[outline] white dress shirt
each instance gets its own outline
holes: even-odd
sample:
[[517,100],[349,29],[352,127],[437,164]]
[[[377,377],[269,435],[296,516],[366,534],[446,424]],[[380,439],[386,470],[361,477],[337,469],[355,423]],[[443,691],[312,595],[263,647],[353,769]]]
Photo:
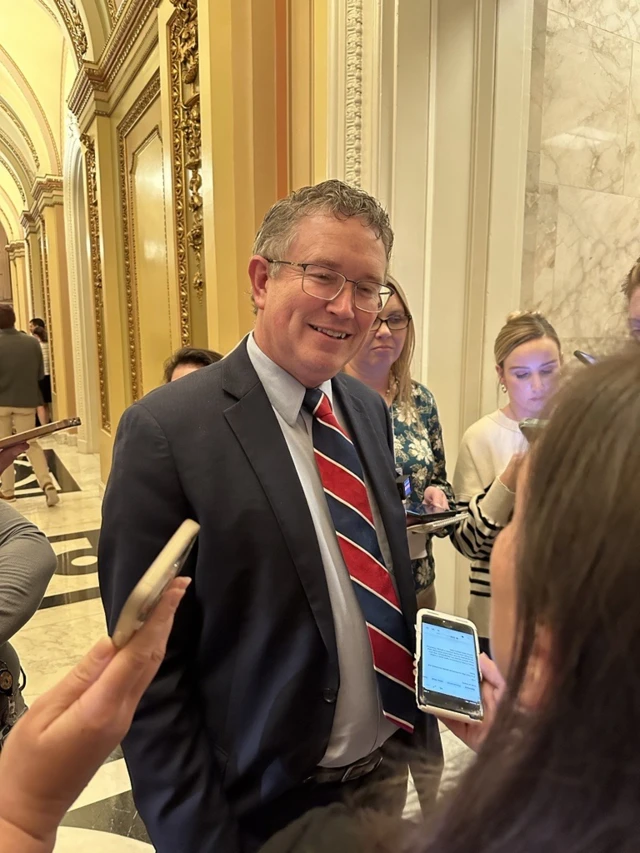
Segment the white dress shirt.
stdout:
[[[287,444],[305,495],[316,533],[327,582],[334,622],[340,673],[340,682],[333,725],[326,754],[320,764],[326,767],[343,767],[368,755],[385,742],[398,729],[383,716],[366,625],[340,549],[319,473],[315,462],[312,438],[312,415],[301,408],[306,388],[264,354],[250,335],[247,341],[247,352],[269,399]],[[391,572],[390,551],[377,505],[368,483],[367,490],[382,553]],[[331,382],[327,381],[319,386],[328,398],[341,425],[343,420],[333,400]]]

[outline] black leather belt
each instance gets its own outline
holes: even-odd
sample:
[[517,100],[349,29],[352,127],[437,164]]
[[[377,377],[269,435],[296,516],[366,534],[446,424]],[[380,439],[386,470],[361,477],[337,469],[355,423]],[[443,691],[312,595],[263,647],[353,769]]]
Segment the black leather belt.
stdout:
[[318,767],[311,776],[304,780],[305,783],[314,782],[321,784],[339,784],[356,780],[372,772],[379,767],[383,760],[383,755],[381,749],[379,749],[369,755],[347,766],[334,768],[332,767]]

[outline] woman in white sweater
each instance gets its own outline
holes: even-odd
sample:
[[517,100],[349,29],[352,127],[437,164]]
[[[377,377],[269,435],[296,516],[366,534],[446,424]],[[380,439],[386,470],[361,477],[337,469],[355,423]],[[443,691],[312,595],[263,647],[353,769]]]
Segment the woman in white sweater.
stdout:
[[482,648],[488,653],[490,595],[489,559],[495,538],[509,520],[514,507],[515,487],[519,466],[528,445],[518,426],[521,420],[541,417],[549,398],[555,389],[562,360],[561,346],[557,333],[545,317],[536,312],[518,312],[511,315],[497,336],[494,347],[497,374],[503,391],[508,399],[506,405],[480,419],[469,428],[463,437],[453,481],[456,504],[459,508],[468,507],[471,516],[452,533],[452,541],[458,551],[471,560],[469,617],[477,626]]

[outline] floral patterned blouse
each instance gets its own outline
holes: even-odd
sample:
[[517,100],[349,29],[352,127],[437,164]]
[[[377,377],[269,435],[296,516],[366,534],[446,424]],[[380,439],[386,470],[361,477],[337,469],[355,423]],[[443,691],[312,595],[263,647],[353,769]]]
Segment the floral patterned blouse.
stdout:
[[[455,502],[452,488],[447,479],[445,456],[441,428],[435,399],[429,390],[418,382],[413,382],[413,407],[400,406],[394,402],[390,409],[393,422],[396,465],[402,468],[403,474],[411,476],[412,491],[410,498],[411,502],[421,503],[427,486],[437,486],[444,491],[452,508]],[[435,577],[435,565],[432,550],[431,536],[426,536],[426,556],[412,561],[416,593],[433,584]],[[446,528],[435,535],[446,538],[450,531]]]

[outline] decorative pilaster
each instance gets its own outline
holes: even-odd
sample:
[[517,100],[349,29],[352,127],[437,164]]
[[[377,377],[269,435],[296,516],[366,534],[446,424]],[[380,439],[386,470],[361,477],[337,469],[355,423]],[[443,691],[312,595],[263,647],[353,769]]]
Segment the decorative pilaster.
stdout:
[[29,318],[28,311],[26,264],[26,251],[24,241],[15,241],[7,244],[6,249],[10,264],[11,274],[12,298],[17,320],[17,328],[27,331]]
[[204,292],[204,260],[202,255],[203,239],[201,156],[202,151],[199,82],[199,65],[197,0],[170,0],[176,9],[169,23],[169,31],[173,172],[180,323],[180,335],[183,346],[191,342],[191,294],[202,304]]
[[97,188],[97,180],[95,142],[91,136],[85,134],[81,136],[81,141],[85,147],[85,158],[89,228],[89,238],[90,242],[93,298],[98,361],[98,370],[100,391],[101,425],[104,430],[111,433],[111,427],[107,386],[107,367],[105,347],[104,322],[104,306],[102,280],[102,261],[100,251],[100,217]]
[[60,418],[68,417],[76,414],[75,386],[73,364],[73,338],[71,322],[64,215],[62,178],[55,176],[37,177],[33,188],[34,206],[31,212],[39,225],[45,317],[49,338],[51,362],[51,377],[55,417]]
[[346,15],[346,85],[345,108],[345,181],[360,188],[362,175],[363,87],[363,43],[364,21],[362,0],[347,0]]

